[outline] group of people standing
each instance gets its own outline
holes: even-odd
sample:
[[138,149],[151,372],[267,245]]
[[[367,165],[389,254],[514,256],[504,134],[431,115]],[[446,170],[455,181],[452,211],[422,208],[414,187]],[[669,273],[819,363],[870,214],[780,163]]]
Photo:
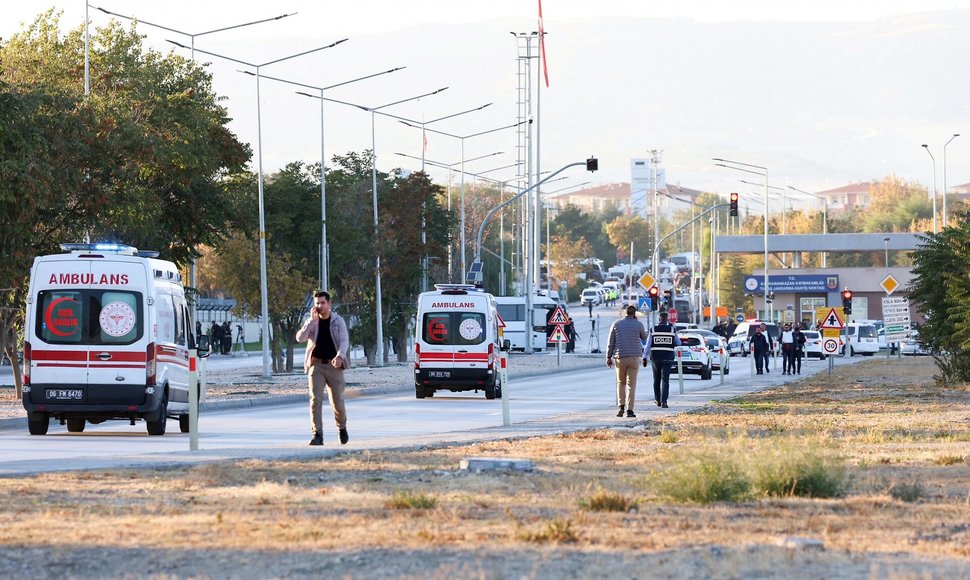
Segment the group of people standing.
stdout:
[[[211,348],[212,352],[217,352],[224,355],[230,354],[232,346],[232,331],[231,324],[228,320],[221,324],[213,321],[210,327],[209,334]],[[238,325],[237,335],[241,334],[242,327]]]
[[[783,375],[801,374],[801,363],[804,356],[804,346],[807,339],[801,329],[800,323],[785,323],[781,331],[779,338],[783,360]],[[774,340],[766,330],[766,326],[763,322],[757,327],[749,339],[750,349],[753,355],[757,374],[770,373],[769,357],[775,350]]]

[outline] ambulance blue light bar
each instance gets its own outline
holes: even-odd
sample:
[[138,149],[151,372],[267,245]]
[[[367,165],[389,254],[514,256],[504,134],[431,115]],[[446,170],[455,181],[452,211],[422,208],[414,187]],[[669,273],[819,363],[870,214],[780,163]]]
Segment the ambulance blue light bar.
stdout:
[[158,256],[158,251],[140,251],[135,247],[123,244],[100,242],[102,243],[64,243],[60,244],[61,250],[67,252],[91,252],[110,253],[129,256],[149,257],[153,258]]

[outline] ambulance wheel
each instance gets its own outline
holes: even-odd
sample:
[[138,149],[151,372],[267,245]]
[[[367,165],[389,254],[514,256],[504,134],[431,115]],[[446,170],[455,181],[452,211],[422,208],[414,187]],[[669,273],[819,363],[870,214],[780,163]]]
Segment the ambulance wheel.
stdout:
[[30,435],[45,435],[48,433],[49,423],[49,418],[46,414],[40,413],[28,414],[28,428]]
[[415,389],[416,398],[421,399],[425,398],[426,394],[425,389],[421,386],[416,384]]
[[179,427],[181,433],[188,433],[190,430],[190,421],[188,413],[183,415],[179,415],[178,420],[179,418]]
[[164,393],[158,415],[155,420],[146,420],[148,434],[152,436],[160,436],[165,434],[167,423],[167,412],[168,394],[167,389]]
[[496,397],[496,385],[494,384],[492,385],[486,385],[485,390],[485,395],[486,399],[490,400],[494,400]]
[[67,432],[78,433],[83,432],[85,427],[85,419],[81,418],[69,418],[66,420]]

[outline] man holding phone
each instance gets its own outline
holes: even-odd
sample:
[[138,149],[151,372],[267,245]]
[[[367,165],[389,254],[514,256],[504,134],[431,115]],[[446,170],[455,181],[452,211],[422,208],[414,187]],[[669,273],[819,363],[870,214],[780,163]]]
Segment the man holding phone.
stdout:
[[307,342],[304,368],[309,378],[310,407],[313,435],[309,445],[323,445],[322,416],[323,393],[326,389],[333,412],[341,444],[346,444],[350,439],[346,428],[347,418],[344,400],[345,383],[344,370],[350,368],[349,351],[349,334],[347,326],[343,318],[331,310],[331,297],[327,291],[319,291],[314,294],[314,306],[309,317],[298,332],[295,339],[299,342]]

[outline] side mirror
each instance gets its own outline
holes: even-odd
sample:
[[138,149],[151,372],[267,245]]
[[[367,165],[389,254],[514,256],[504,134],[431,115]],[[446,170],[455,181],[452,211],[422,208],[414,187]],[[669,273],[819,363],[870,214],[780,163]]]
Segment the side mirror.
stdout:
[[501,346],[501,350],[506,352],[510,351],[511,347],[511,341],[508,339],[504,339]]
[[203,358],[208,357],[210,353],[209,336],[204,334],[198,337],[197,352],[199,358]]

